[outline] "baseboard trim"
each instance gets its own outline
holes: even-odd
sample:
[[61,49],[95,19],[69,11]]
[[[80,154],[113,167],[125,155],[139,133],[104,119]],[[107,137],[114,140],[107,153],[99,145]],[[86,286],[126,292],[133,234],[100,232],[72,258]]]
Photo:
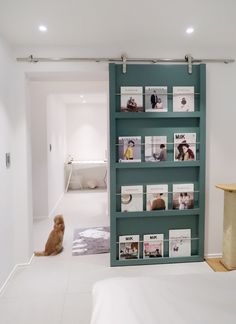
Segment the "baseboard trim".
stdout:
[[9,281],[14,274],[18,268],[25,267],[30,265],[34,256],[34,254],[33,254],[30,259],[27,263],[20,263],[15,265],[12,270],[3,284],[0,288],[0,298],[3,294],[5,289],[6,288]]
[[50,219],[53,215],[57,207],[64,196],[65,193],[63,192],[57,201],[53,208],[49,214],[48,218],[49,217]]
[[222,253],[216,253],[214,254],[205,254],[204,257],[205,259],[218,258],[222,258]]

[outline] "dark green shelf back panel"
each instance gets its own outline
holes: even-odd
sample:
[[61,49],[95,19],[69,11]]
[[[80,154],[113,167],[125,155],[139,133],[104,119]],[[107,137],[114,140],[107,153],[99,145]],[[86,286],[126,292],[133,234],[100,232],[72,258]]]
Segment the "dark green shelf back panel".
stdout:
[[[110,84],[110,212],[111,234],[111,266],[147,265],[151,264],[204,261],[204,225],[205,203],[205,152],[206,116],[206,71],[204,64],[193,65],[193,73],[189,76],[186,65],[127,65],[127,74],[122,74],[122,64],[110,64],[109,70]],[[120,86],[142,86],[145,93],[145,86],[168,86],[168,113],[120,113]],[[142,163],[118,163],[118,136],[141,136],[141,142],[145,143],[145,136],[166,135],[168,144],[167,148],[168,158],[166,162],[153,163],[144,161],[144,145],[142,145]],[[164,233],[164,258],[150,259],[142,259],[142,242],[140,244],[140,258],[135,260],[119,260],[118,247],[119,235],[139,234],[142,241],[143,234]],[[197,134],[197,161],[173,162],[173,147],[174,133],[187,133],[192,132]],[[190,227],[192,236],[190,257],[168,258],[168,238],[170,229],[182,229]],[[120,207],[120,197],[121,187],[127,185],[143,185],[143,212],[122,213]],[[146,211],[146,188],[147,184],[168,184],[168,210],[150,212]],[[194,86],[195,94],[195,111],[188,113],[177,113],[172,110],[173,101],[172,86]],[[194,183],[194,209],[182,211],[172,209],[172,186],[179,183]],[[145,94],[142,100],[145,104]]]

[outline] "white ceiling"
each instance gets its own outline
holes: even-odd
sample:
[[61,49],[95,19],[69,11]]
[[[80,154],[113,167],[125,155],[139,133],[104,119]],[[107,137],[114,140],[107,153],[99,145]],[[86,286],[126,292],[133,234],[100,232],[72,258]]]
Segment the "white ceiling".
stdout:
[[[236,0],[148,0],[144,1],[138,0],[42,0],[38,1],[32,0],[0,0],[0,34],[14,46],[26,46],[30,49],[36,46],[48,46],[52,47],[59,46],[75,47],[77,54],[89,55],[91,56],[118,55],[124,52],[136,57],[152,53],[154,57],[162,48],[182,50],[187,53],[196,49],[209,50],[230,54],[236,52],[236,17]],[[48,32],[44,34],[40,33],[37,28],[40,23],[48,26]],[[196,29],[194,35],[188,35],[184,32],[188,26],[192,26]]]

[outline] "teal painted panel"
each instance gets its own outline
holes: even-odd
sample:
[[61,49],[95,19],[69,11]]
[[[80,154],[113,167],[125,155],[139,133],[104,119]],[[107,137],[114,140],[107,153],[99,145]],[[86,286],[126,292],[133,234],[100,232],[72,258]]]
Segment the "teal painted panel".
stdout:
[[[122,74],[122,65],[109,64],[110,76],[110,206],[111,228],[111,266],[164,263],[203,261],[204,252],[204,225],[205,203],[205,165],[206,107],[206,72],[205,65],[194,65],[192,75],[187,74],[187,65],[127,65],[127,74]],[[165,258],[148,260],[130,260],[118,261],[118,246],[117,241],[119,235],[134,234],[151,234],[150,229],[160,229],[167,235],[170,228],[191,228],[192,233],[197,239],[192,241],[192,256],[181,258],[168,258],[168,241],[165,242]],[[145,211],[145,192],[147,184],[159,184],[168,183],[169,189],[168,200],[169,198],[168,210],[159,212],[126,213],[127,216],[120,212],[120,191],[122,185],[143,185],[144,190],[143,199],[143,206]],[[168,113],[120,113],[120,86],[142,86],[144,91],[146,86],[168,86]],[[144,144],[142,148],[142,163],[118,163],[118,136],[141,136],[143,145],[146,136],[166,135],[168,144],[168,161],[161,163],[145,163]],[[173,141],[175,132],[184,133],[193,132],[197,134],[197,161],[173,162]],[[172,185],[176,183],[194,183],[194,198],[195,202],[193,210],[183,211],[172,210]],[[172,111],[173,101],[172,86],[195,86],[195,112],[187,113],[177,113]],[[143,97],[145,103],[145,95]]]

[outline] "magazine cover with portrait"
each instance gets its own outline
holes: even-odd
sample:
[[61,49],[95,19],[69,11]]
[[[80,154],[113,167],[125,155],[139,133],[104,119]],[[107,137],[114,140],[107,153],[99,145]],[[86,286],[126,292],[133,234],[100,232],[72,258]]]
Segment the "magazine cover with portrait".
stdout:
[[138,186],[121,186],[121,210],[122,212],[126,212],[143,211],[143,186],[141,185]]
[[174,161],[179,161],[196,160],[196,133],[175,133],[174,136]]
[[192,86],[181,87],[177,86],[179,87],[173,87],[173,112],[193,112],[194,110],[194,87]]
[[194,184],[192,183],[188,184],[173,184],[173,209],[183,210],[186,209],[193,209],[194,207]]
[[148,86],[146,87],[145,88],[145,112],[166,112],[168,111],[167,102],[167,86]]
[[174,230],[169,230],[169,257],[180,257],[191,256],[191,229],[178,229]]
[[119,162],[141,162],[141,136],[137,136],[135,137],[119,137]]
[[146,209],[147,211],[156,210],[167,210],[168,208],[168,184],[161,184],[159,185],[147,185],[146,188]]
[[145,161],[148,162],[155,162],[166,161],[167,159],[167,137],[165,136],[145,136]]
[[163,246],[164,234],[145,234],[143,238],[143,257],[144,259],[149,258],[156,258],[163,257]]
[[139,235],[131,235],[127,236],[119,236],[119,258],[120,260],[133,259],[138,259],[139,257]]
[[143,91],[142,87],[121,87],[121,112],[142,112],[144,111],[143,104]]

